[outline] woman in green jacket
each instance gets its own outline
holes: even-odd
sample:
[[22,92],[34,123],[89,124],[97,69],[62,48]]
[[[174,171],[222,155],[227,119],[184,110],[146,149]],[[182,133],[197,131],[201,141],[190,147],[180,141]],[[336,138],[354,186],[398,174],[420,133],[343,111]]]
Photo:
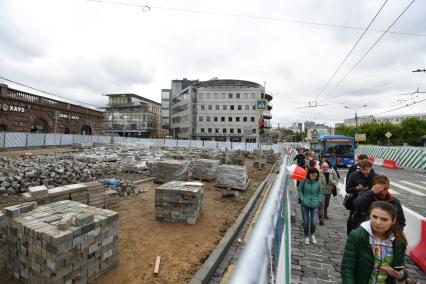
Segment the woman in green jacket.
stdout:
[[388,203],[383,201],[375,201],[370,208],[370,220],[362,223],[360,227],[351,232],[346,243],[345,251],[342,260],[341,275],[343,284],[379,284],[402,283],[407,279],[408,273],[404,270],[405,258],[405,252],[407,245],[407,241],[400,226],[396,222],[396,211],[395,207]]
[[309,239],[312,238],[312,243],[317,243],[314,233],[315,233],[318,217],[318,209],[320,205],[322,193],[321,186],[319,179],[319,173],[318,169],[314,168],[310,168],[308,171],[306,180],[305,180],[299,184],[298,189],[299,201],[300,199],[303,222],[303,226],[305,238],[305,244],[309,244]]

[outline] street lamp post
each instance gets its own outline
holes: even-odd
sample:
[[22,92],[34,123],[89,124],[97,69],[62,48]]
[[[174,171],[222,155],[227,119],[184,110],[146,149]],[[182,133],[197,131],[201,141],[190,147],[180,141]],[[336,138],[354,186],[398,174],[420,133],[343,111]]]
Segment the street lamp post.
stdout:
[[358,114],[357,114],[359,109],[366,107],[368,106],[366,104],[362,106],[356,108],[348,106],[345,106],[345,108],[354,110],[355,114],[355,134],[358,134]]

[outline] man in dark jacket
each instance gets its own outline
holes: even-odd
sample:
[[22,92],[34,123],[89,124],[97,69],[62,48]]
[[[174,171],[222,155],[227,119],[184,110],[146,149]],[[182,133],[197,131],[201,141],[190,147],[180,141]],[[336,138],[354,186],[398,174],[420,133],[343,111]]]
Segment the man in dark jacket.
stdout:
[[[346,184],[348,183],[349,177],[352,173],[358,170],[359,170],[360,166],[359,168],[359,162],[355,164],[350,167],[347,174],[346,180]],[[368,160],[368,156],[364,154],[360,154],[358,157],[358,161],[364,160]]]
[[[346,185],[346,194],[352,194],[354,199],[357,197],[359,192],[370,190],[372,186],[373,179],[376,175],[372,168],[372,163],[367,160],[361,160],[358,164],[360,168],[358,171],[352,173],[349,177],[348,181]],[[347,234],[359,225],[356,222],[356,217],[354,213],[354,208],[352,208],[348,219],[347,226]]]
[[376,175],[373,180],[373,185],[371,189],[363,192],[359,192],[358,197],[354,200],[355,216],[354,222],[359,225],[360,224],[368,219],[370,205],[375,201],[385,201],[393,205],[397,212],[396,218],[396,222],[404,229],[406,222],[403,210],[400,201],[388,192],[390,184],[389,180],[386,176],[382,175]]
[[297,165],[304,168],[305,166],[305,155],[302,150],[299,150],[299,152],[295,157],[293,160],[294,161],[296,160]]

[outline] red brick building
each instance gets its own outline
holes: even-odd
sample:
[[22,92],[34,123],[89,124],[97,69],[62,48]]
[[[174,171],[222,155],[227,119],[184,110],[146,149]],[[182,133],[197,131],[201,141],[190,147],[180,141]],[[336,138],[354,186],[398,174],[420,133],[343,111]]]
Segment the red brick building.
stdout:
[[0,83],[0,131],[17,132],[30,132],[53,133],[100,135],[103,134],[104,116],[103,112],[88,108],[40,96],[10,88],[6,85]]

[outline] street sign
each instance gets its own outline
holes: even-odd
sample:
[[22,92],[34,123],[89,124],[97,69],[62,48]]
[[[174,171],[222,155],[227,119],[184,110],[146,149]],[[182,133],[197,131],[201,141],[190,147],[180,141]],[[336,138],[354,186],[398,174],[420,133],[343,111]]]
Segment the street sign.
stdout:
[[256,110],[259,111],[263,111],[267,110],[267,104],[268,106],[267,100],[259,99],[260,100],[256,100]]
[[388,139],[392,136],[392,135],[393,134],[388,131],[385,135]]
[[365,142],[366,140],[366,134],[355,134],[355,141],[360,142]]

